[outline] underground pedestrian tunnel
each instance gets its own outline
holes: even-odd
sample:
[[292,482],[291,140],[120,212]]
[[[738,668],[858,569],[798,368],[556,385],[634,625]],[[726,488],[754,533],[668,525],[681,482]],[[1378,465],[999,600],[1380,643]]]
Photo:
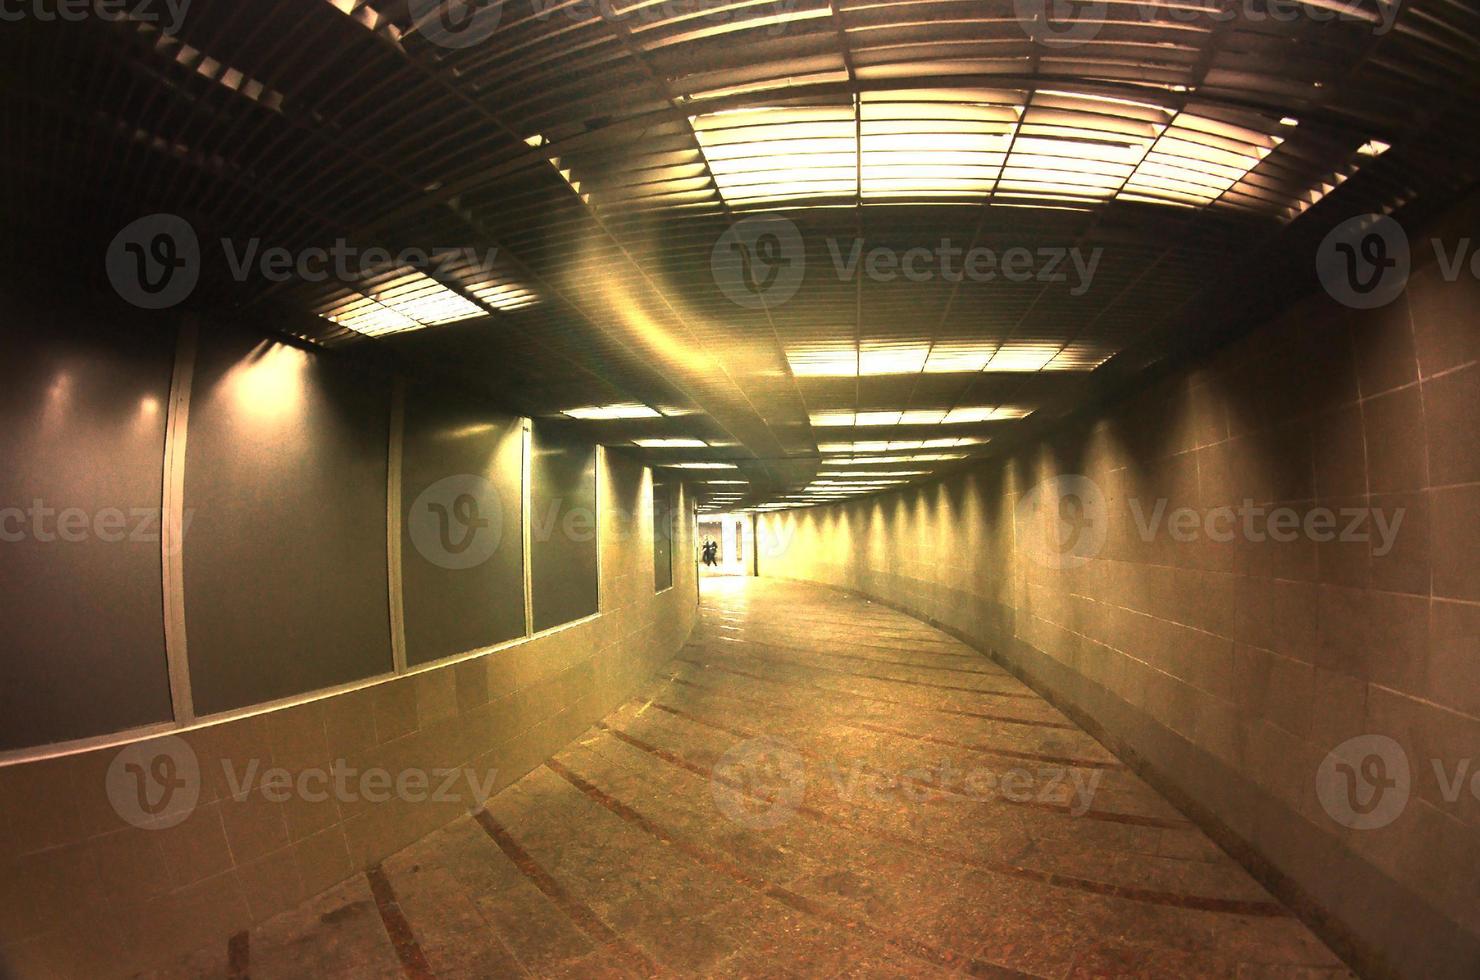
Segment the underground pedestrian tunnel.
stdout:
[[1040,3],[1036,0],[711,0],[616,3],[311,0],[73,3],[0,4],[3,243],[0,310],[0,977],[1081,977],[1470,980],[1480,976],[1480,202],[1480,13],[1465,2]]

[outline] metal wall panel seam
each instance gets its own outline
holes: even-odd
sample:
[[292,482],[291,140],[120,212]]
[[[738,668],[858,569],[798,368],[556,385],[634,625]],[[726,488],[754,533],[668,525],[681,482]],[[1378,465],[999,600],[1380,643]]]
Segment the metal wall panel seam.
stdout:
[[186,528],[184,490],[189,413],[198,342],[198,326],[194,318],[186,316],[182,321],[178,333],[175,362],[172,375],[166,425],[161,523],[161,538],[164,609],[165,648],[174,718],[178,725],[188,724],[196,718],[190,680],[184,598],[184,536]]
[[403,582],[402,575],[402,476],[404,448],[405,402],[406,385],[404,378],[396,377],[393,383],[389,435],[387,479],[387,537],[389,618],[394,672],[399,675],[407,673],[407,662]]

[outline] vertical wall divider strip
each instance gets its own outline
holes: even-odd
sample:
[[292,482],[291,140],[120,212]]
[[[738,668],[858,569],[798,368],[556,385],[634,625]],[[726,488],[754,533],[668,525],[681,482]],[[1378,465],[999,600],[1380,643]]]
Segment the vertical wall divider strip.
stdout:
[[759,577],[760,534],[759,515],[752,512],[749,516],[752,534],[752,577]]
[[521,481],[521,539],[523,551],[523,590],[525,625],[524,636],[531,637],[534,631],[532,559],[532,474],[533,462],[532,419],[521,418],[522,442]]
[[405,674],[408,668],[406,645],[402,567],[402,477],[403,465],[406,381],[398,376],[393,383],[389,432],[387,483],[387,542],[389,615],[394,673]]
[[165,650],[174,721],[181,725],[193,723],[195,715],[190,679],[184,601],[183,552],[186,529],[184,490],[189,410],[191,400],[198,342],[198,325],[194,318],[188,316],[182,319],[178,332],[166,419],[160,528]]
[[[595,534],[597,571],[596,580],[596,611],[599,616],[604,610],[604,595],[603,582],[604,576],[602,530],[602,495],[603,491],[602,474],[605,464],[606,447],[599,444],[595,447],[594,462],[595,466],[594,481],[595,491],[594,496],[593,533]],[[631,516],[631,521],[635,523],[640,519],[634,512]],[[633,533],[636,534],[636,528],[632,528]]]

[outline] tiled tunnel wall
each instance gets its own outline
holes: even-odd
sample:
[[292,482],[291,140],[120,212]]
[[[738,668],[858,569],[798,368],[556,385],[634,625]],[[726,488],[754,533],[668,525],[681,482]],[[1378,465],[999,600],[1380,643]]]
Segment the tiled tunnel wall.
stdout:
[[[1141,765],[1236,852],[1306,910],[1365,973],[1427,979],[1480,977],[1480,787],[1471,760],[1480,744],[1480,339],[1480,284],[1468,269],[1448,281],[1423,240],[1414,239],[1414,272],[1405,294],[1386,307],[1361,313],[1315,297],[1220,353],[1055,437],[943,482],[852,503],[767,515],[761,521],[761,574],[817,581],[870,596],[942,625],[1017,670]],[[1319,801],[1317,773],[1329,751],[1365,732],[1396,739],[1411,764],[1412,796],[1392,824],[1364,831],[1337,821]],[[1315,508],[1362,509],[1401,522],[1389,539],[1317,541],[1301,532],[1288,542],[1258,541],[1222,521],[1195,531],[1143,530],[1159,501],[1203,515],[1225,505],[1289,506],[1302,520]],[[1103,493],[1104,543],[1070,537],[1076,517],[1027,494],[1047,481],[1084,476]],[[1434,231],[1451,255],[1473,225],[1473,212]],[[1063,517],[1063,537],[1047,537],[1043,521]]]
[[[121,976],[172,962],[193,948],[226,943],[232,935],[359,872],[458,816],[517,779],[621,703],[686,641],[697,615],[689,492],[673,485],[672,586],[655,590],[652,470],[618,452],[595,451],[600,612],[530,636],[390,672],[389,666],[367,669],[349,684],[178,726],[167,721],[80,743],[35,746],[0,756],[0,977]],[[143,828],[125,821],[109,773],[122,748],[172,745],[183,740],[201,773],[199,801],[176,826]],[[350,771],[426,772],[430,785],[377,802],[380,789],[343,799],[317,781],[276,800],[262,781],[269,769],[332,772],[336,763]],[[242,607],[230,615],[254,622],[250,636],[279,635],[295,657],[313,656],[314,639],[294,633],[263,604],[266,592],[237,568],[238,592],[213,597]],[[102,635],[117,599],[98,588],[85,595],[56,594],[55,603],[93,607],[93,646],[75,649],[98,659],[116,655]],[[374,664],[391,645],[392,617],[381,585],[379,605],[368,604]],[[384,583],[387,542],[383,458],[376,469],[381,485],[355,488],[381,497],[379,521],[359,530],[379,540],[380,581]],[[303,579],[325,618],[333,621],[336,583]],[[233,506],[273,508],[255,490],[257,477],[247,472]],[[518,585],[509,592],[467,591],[459,602],[523,602]],[[273,532],[259,523],[244,522],[226,537],[234,543]],[[479,785],[460,777],[450,793],[438,793],[444,771],[467,768]],[[518,492],[504,540],[520,548]],[[236,796],[232,786],[254,767],[259,781]],[[159,596],[160,543],[153,543],[153,595]],[[514,420],[513,487],[519,484],[518,420]],[[385,452],[385,420],[377,418],[376,447]],[[332,558],[337,544],[331,540],[309,542]],[[279,554],[285,564],[300,560],[289,542]],[[120,411],[138,412],[138,399],[116,401]],[[220,515],[200,513],[196,530]],[[40,563],[51,555],[27,542]],[[24,644],[8,652],[15,659],[32,649]],[[241,629],[220,637],[245,643]],[[161,665],[165,639],[155,634]],[[296,465],[264,458],[260,465]],[[269,398],[255,408],[274,411]]]

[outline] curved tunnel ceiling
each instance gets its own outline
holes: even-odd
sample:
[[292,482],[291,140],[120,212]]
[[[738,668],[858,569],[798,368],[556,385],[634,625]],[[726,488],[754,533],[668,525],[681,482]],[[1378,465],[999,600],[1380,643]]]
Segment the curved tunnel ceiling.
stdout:
[[[1424,207],[1472,184],[1480,130],[1480,14],[1461,3],[1092,3],[1050,16],[1036,0],[620,3],[519,0],[448,12],[431,0],[195,0],[169,31],[138,1],[119,19],[30,25],[3,68],[5,132],[34,153],[8,160],[7,203],[28,222],[103,242],[136,217],[161,210],[185,216],[204,242],[201,284],[191,299],[326,345],[366,348],[468,380],[523,413],[563,419],[594,441],[624,446],[706,483],[710,508],[795,505],[884,489],[971,461],[1165,355],[1238,325],[1260,302],[1229,304],[1230,292],[1254,284],[1268,303],[1310,279],[1312,243],[1348,214]],[[284,276],[232,269],[273,246],[308,261]],[[348,283],[332,272],[341,251],[359,275]]]

